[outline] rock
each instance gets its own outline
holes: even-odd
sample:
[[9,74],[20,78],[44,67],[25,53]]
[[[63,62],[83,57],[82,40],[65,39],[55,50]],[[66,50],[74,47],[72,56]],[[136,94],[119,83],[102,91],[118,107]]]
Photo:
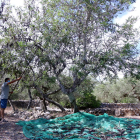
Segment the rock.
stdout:
[[35,107],[35,110],[42,110],[42,108],[40,107]]
[[30,116],[29,119],[29,120],[33,120],[34,118],[34,116]]
[[51,116],[49,115],[44,118],[48,119],[51,119]]
[[21,115],[21,119],[25,120],[27,118],[24,114],[22,117]]
[[116,108],[118,109],[115,109],[115,116],[118,117],[121,115],[120,110],[120,108]]
[[50,115],[50,112],[45,112],[45,115]]

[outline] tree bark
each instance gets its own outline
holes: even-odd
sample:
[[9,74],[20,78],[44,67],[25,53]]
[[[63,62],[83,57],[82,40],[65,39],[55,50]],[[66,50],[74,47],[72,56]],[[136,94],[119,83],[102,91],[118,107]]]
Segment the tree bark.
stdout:
[[47,101],[59,107],[62,111],[63,112],[66,110],[58,103],[48,98],[45,98]]
[[58,103],[54,101],[49,99],[46,97],[48,95],[45,95],[39,87],[34,83],[34,86],[35,88],[42,96],[44,98],[49,102],[52,103],[57,106],[62,110],[62,112],[66,110]]
[[79,109],[76,103],[75,97],[74,96],[72,92],[68,94],[67,94],[71,103],[71,104],[74,108],[74,113],[79,112]]
[[43,111],[46,111],[47,109],[45,101],[45,100],[44,96],[42,99],[40,96],[40,106]]
[[77,106],[75,98],[73,93],[74,93],[75,90],[76,92],[76,88],[82,83],[89,73],[88,71],[81,79],[78,78],[77,73],[73,73],[73,77],[74,81],[73,86],[70,88],[65,88],[65,87],[61,82],[58,76],[57,75],[57,79],[59,83],[59,87],[60,86],[62,92],[68,96],[71,104],[74,108],[74,113],[79,112],[78,106]]
[[28,94],[30,99],[29,103],[27,107],[27,110],[29,110],[31,106],[32,100],[31,92],[29,88],[28,89]]
[[44,111],[48,110],[47,109],[46,102],[45,103],[45,98],[43,98],[43,99]]

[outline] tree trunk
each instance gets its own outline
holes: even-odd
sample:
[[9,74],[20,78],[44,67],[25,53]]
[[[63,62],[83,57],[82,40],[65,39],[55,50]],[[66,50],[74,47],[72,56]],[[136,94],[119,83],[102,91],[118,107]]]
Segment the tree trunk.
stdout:
[[76,101],[74,95],[75,94],[73,94],[76,89],[82,82],[85,78],[85,77],[81,79],[77,79],[79,78],[75,75],[77,74],[75,73],[73,86],[70,88],[65,88],[65,87],[61,82],[58,76],[57,75],[57,79],[59,83],[60,89],[61,87],[62,92],[68,96],[71,104],[74,108],[74,113],[79,112],[78,105],[77,107]]
[[46,98],[43,98],[43,103],[45,112],[47,109],[45,99]]
[[11,105],[14,112],[15,112],[15,108],[10,98],[8,98],[8,100],[10,104]]
[[47,109],[45,101],[45,98],[40,98],[40,108],[45,112]]
[[68,94],[67,94],[71,103],[71,104],[74,108],[74,113],[79,112],[78,106],[77,106],[75,98],[72,92]]
[[45,95],[39,87],[35,84],[34,85],[35,89],[40,93],[42,97],[46,99],[48,102],[52,103],[57,106],[62,110],[62,112],[66,110],[58,103],[54,101],[49,99],[46,97],[48,95]]
[[48,98],[45,98],[47,101],[59,107],[62,111],[63,112],[66,110],[58,103]]
[[30,89],[28,89],[28,94],[30,99],[27,109],[28,111],[30,109],[32,101],[32,98]]

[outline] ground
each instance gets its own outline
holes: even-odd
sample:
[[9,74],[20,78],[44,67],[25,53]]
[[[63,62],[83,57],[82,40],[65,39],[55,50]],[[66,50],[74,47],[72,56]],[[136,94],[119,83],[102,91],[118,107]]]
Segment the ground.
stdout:
[[[17,122],[20,120],[19,118],[15,116],[12,116],[8,113],[11,112],[11,108],[9,106],[6,110],[6,112],[5,119],[9,121],[7,122],[0,122],[0,140],[30,140],[26,138],[23,133],[22,128],[22,127],[15,124]],[[68,113],[55,112],[57,113],[52,113],[52,116],[57,116],[57,117],[66,115]],[[140,116],[126,116],[126,118],[140,119]]]
[[22,127],[15,124],[15,123],[19,121],[19,118],[15,117],[17,116],[12,117],[9,115],[9,111],[11,111],[11,108],[8,107],[6,110],[5,119],[9,121],[7,122],[0,122],[0,140],[28,140],[24,135],[22,129]]
[[[13,114],[11,117],[11,113],[12,109],[11,107],[7,107],[5,111],[5,119],[9,121],[7,122],[0,122],[0,140],[30,140],[26,138],[23,133],[22,128],[21,126],[14,124],[20,120],[17,116],[13,116]],[[62,117],[60,116],[68,115],[66,113],[56,112],[54,113],[51,114],[52,118],[54,117],[52,116]]]

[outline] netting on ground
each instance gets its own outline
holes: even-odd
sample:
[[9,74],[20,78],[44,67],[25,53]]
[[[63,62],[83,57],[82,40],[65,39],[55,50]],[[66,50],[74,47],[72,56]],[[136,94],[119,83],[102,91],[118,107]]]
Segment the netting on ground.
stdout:
[[23,132],[26,137],[30,139],[41,140],[46,140],[44,139],[51,140],[68,140],[72,139],[77,140],[94,140],[111,138],[115,139],[119,138],[135,140],[140,140],[140,120],[122,118],[118,118],[111,116],[106,115],[108,114],[97,116],[83,112],[79,112],[73,114],[67,115],[63,117],[59,117],[54,119],[47,120],[47,119],[40,118],[36,120],[26,121],[19,121],[17,124],[23,127]]

